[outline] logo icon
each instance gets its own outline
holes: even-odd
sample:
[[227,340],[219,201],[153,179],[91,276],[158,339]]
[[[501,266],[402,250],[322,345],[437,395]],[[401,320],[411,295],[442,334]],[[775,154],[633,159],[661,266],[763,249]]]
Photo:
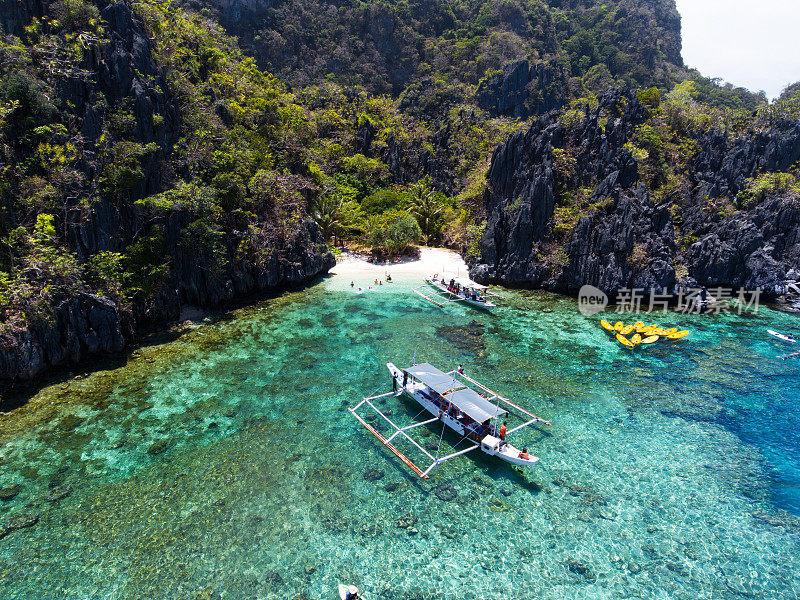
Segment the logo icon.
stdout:
[[591,316],[603,311],[607,306],[609,301],[607,296],[602,290],[590,285],[585,285],[580,288],[578,296],[578,308],[580,313],[585,316]]

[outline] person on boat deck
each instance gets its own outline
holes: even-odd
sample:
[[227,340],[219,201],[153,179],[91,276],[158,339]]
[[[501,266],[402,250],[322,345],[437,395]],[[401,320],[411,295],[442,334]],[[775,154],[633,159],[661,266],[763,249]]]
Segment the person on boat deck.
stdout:
[[522,451],[519,452],[518,457],[519,458],[526,460],[530,460],[530,455],[526,447],[523,447]]
[[457,372],[460,374],[464,374],[464,371],[462,363],[461,365],[460,363]]
[[505,441],[505,439],[507,431],[507,423],[508,422],[504,421],[501,426],[498,432],[498,437],[503,441]]
[[345,596],[345,600],[359,600],[360,598],[358,589],[356,586],[350,585],[347,589]]
[[350,285],[352,289],[353,286],[354,288],[354,283],[352,280]]

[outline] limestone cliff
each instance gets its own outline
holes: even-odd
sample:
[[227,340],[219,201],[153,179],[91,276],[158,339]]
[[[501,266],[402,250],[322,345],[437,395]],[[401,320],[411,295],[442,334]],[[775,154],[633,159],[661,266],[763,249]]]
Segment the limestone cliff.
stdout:
[[[192,207],[176,206],[173,210],[155,211],[137,201],[175,186],[175,175],[169,166],[174,146],[182,135],[181,106],[165,73],[154,59],[152,42],[141,18],[132,9],[130,3],[102,1],[95,2],[104,34],[87,42],[80,65],[51,75],[46,92],[56,108],[72,122],[79,133],[72,142],[81,156],[66,187],[70,203],[57,213],[56,225],[63,242],[81,264],[102,252],[123,253],[146,233],[157,231],[151,252],[168,268],[168,275],[152,293],[140,293],[128,298],[99,296],[82,283],[73,285],[72,293],[54,292],[48,317],[34,319],[25,328],[4,328],[0,333],[0,384],[32,378],[57,365],[77,364],[97,354],[121,350],[141,335],[177,319],[183,306],[222,307],[232,300],[256,293],[302,284],[331,268],[335,262],[313,220],[303,220],[289,227],[271,227],[261,222],[266,233],[251,241],[247,223],[232,221],[219,231],[215,254],[192,242],[191,225],[199,216]],[[142,174],[122,193],[111,193],[102,187],[108,151],[103,142],[122,110],[126,115],[124,143],[148,149],[136,163]],[[4,2],[0,14],[0,28],[7,34],[20,34],[31,19],[48,15],[53,3],[31,0],[24,2]],[[22,193],[16,179],[3,190],[5,207],[0,232],[4,234],[22,224],[25,214],[14,202]],[[25,156],[26,127],[15,114],[0,166],[7,166],[16,155]],[[246,237],[253,251],[243,254],[242,245]]]
[[[676,285],[723,286],[761,288],[766,298],[773,298],[785,292],[787,285],[800,278],[800,204],[796,197],[777,191],[754,203],[723,214],[709,209],[716,199],[735,197],[744,188],[746,181],[760,173],[787,170],[800,159],[800,122],[783,122],[767,133],[732,140],[718,132],[709,132],[696,140],[699,149],[689,164],[690,186],[678,190],[659,204],[654,201],[644,184],[629,145],[635,129],[645,121],[648,111],[629,90],[612,90],[601,96],[598,107],[585,113],[578,124],[567,124],[555,113],[541,117],[527,131],[516,134],[495,150],[488,176],[489,186],[484,198],[486,226],[471,274],[479,281],[541,287],[574,294],[582,284],[591,284],[611,294],[621,288],[676,289]],[[555,165],[567,147],[575,158],[572,186],[593,190],[582,215],[563,239],[559,238],[557,213],[560,167]],[[681,240],[676,239],[676,218],[681,229]],[[676,265],[684,265],[684,273],[676,273]]]

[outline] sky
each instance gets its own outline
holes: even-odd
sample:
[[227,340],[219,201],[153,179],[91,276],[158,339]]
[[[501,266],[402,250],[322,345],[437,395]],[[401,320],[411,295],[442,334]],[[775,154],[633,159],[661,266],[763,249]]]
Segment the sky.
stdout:
[[755,91],[764,90],[770,99],[776,98],[787,85],[800,80],[800,0],[675,0],[682,19],[683,60],[688,67],[695,68],[707,77],[719,77],[735,85]]

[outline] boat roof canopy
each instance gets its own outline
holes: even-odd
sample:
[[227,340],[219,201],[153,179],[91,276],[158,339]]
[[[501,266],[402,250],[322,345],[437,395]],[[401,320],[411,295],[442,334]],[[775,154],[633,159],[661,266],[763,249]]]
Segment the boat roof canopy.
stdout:
[[448,400],[474,420],[478,422],[483,422],[494,417],[506,414],[508,411],[501,409],[469,388],[465,388],[456,391],[447,396]]
[[428,363],[424,363],[404,369],[411,375],[433,390],[443,395],[454,405],[474,420],[479,422],[483,422],[494,417],[508,413],[457,380],[454,375],[449,375]]
[[477,290],[483,290],[487,289],[487,286],[482,285],[475,282],[468,278],[464,277],[456,277],[456,282],[460,285],[465,288],[469,288]]
[[479,284],[472,280],[467,277],[461,276],[454,273],[448,272],[444,272],[440,274],[440,279],[444,281],[448,281],[452,279],[462,287],[474,289],[479,290],[484,290],[488,287],[480,284]]
[[454,376],[445,373],[428,363],[425,363],[406,368],[405,371],[438,393],[443,394],[451,390],[464,387],[464,385],[458,382]]

